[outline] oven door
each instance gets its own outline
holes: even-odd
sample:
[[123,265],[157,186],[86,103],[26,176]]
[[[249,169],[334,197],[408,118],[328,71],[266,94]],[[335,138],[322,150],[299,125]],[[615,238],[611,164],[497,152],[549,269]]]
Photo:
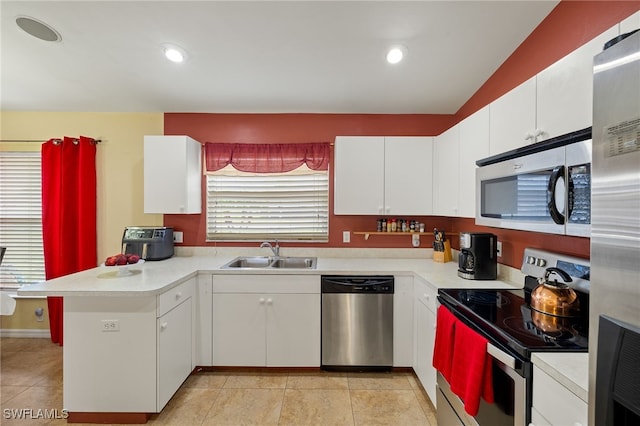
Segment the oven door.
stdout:
[[513,229],[560,234],[565,234],[565,216],[567,192],[566,187],[565,147],[559,147],[480,167],[476,171],[476,224],[481,225]]
[[481,399],[479,410],[476,416],[472,417],[465,412],[463,400],[451,392],[450,387],[443,375],[437,373],[437,420],[440,425],[492,426],[497,425],[509,425],[526,426],[529,421],[529,406],[530,382],[518,373],[517,366],[518,360],[489,343],[487,351],[491,357],[493,364],[493,374],[494,398],[495,402],[491,404]]

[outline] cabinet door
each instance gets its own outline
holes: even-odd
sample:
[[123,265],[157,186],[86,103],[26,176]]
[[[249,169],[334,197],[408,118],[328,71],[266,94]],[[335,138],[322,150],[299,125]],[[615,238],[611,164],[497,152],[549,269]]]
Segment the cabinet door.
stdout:
[[395,282],[393,320],[393,366],[398,367],[409,367],[413,365],[413,341],[414,337],[413,328],[414,322],[413,313],[414,290],[412,277],[395,277]]
[[320,347],[321,337],[320,330],[321,326],[320,319],[320,294],[274,294],[266,296],[266,325],[267,329],[266,348],[266,358],[267,366],[298,367],[320,367]]
[[602,50],[604,43],[618,35],[618,26],[616,25],[539,73],[537,77],[537,128],[543,133],[536,139],[539,141],[583,129],[592,125],[593,85],[593,57]]
[[435,333],[435,314],[430,310],[420,301],[416,299],[415,304],[416,349],[415,352],[414,369],[423,387],[427,393],[434,407],[436,406],[436,371],[432,364]]
[[402,215],[431,215],[433,210],[432,195],[433,175],[432,171],[433,137],[385,137],[385,144],[384,201],[387,214]]
[[334,174],[335,178],[334,191],[334,214],[384,214],[384,137],[337,137],[335,142],[334,161],[335,169]]
[[442,216],[458,216],[458,196],[459,168],[459,126],[455,126],[435,138],[434,155],[434,214]]
[[189,298],[164,315],[157,319],[158,347],[157,358],[158,377],[157,394],[158,402],[157,409],[158,413],[162,409],[192,371],[193,367],[192,362],[192,298]]
[[186,136],[144,136],[144,213],[180,214],[185,213],[201,213],[201,144]]
[[215,293],[213,297],[213,361],[216,366],[264,366],[266,358],[265,311],[266,296],[256,294],[221,294]]
[[459,155],[458,216],[471,218],[475,217],[475,198],[476,192],[475,183],[476,161],[489,156],[489,106],[485,107],[464,120],[459,125]]
[[552,425],[575,425],[579,426],[588,424],[588,407],[586,402],[581,399],[561,384],[538,367],[534,365],[533,372],[533,396],[532,405],[540,414],[543,418],[548,420]]
[[194,330],[195,340],[195,365],[200,366],[213,366],[212,342],[213,332],[213,318],[212,281],[212,275],[208,274],[199,274],[197,278],[196,287],[197,298],[194,304],[195,316]]
[[515,149],[526,145],[535,142],[534,138],[536,122],[536,77],[534,76],[490,104],[490,156]]

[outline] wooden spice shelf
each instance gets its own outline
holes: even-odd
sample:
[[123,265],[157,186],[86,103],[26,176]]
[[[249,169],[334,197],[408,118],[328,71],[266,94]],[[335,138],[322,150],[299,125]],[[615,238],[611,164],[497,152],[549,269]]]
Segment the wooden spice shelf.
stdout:
[[356,231],[352,233],[355,235],[363,235],[365,240],[368,240],[371,235],[397,236],[402,236],[423,235],[429,235],[433,237],[433,232],[383,232],[373,231],[369,232],[365,231]]
[[[433,232],[390,232],[368,231],[354,231],[353,234],[356,235],[363,235],[366,241],[372,235],[396,236],[426,235],[434,237]],[[458,233],[446,233],[446,237],[454,236],[458,236]]]

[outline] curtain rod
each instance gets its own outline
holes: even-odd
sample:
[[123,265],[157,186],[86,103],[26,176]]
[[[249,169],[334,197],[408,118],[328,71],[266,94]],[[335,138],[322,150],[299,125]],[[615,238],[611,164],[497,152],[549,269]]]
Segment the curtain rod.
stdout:
[[[37,140],[33,139],[33,140],[26,139],[22,140],[16,139],[2,139],[0,142],[16,142],[37,143],[43,143],[47,141],[48,140]],[[96,139],[93,141],[97,144],[101,143],[103,141],[100,139]],[[61,142],[64,139],[58,138],[54,138],[53,141]],[[72,138],[76,141],[80,140],[77,138]]]

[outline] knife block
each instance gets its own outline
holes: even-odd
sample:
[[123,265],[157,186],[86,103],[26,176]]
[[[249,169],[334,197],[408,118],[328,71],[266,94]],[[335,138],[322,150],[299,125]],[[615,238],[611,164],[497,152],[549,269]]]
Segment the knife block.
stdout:
[[444,263],[452,261],[451,247],[450,244],[449,240],[445,240],[444,243],[444,251],[434,251],[433,254],[433,261],[436,262],[440,263]]

